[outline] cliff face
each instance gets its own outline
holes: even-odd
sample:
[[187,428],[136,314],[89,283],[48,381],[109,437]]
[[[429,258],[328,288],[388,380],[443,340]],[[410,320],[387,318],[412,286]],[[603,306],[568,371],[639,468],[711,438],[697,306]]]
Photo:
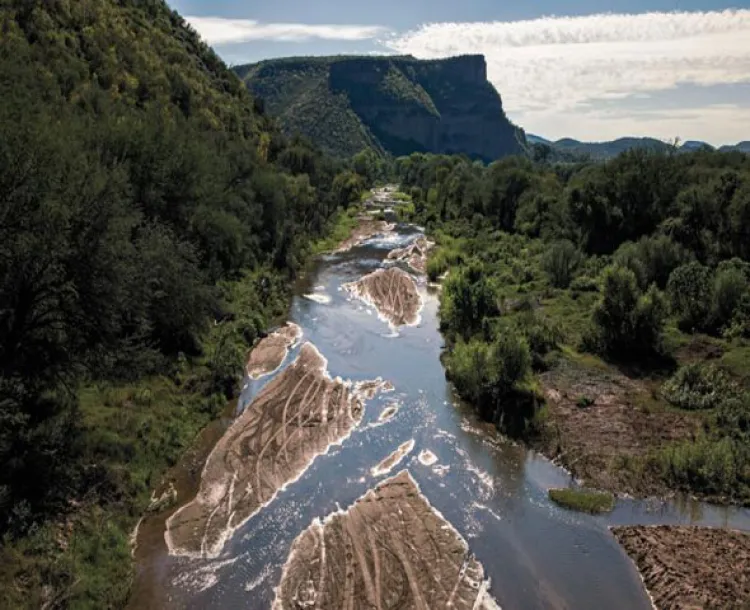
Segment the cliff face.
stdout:
[[414,152],[461,153],[487,161],[506,155],[524,152],[524,134],[505,117],[499,94],[487,80],[485,57],[476,55],[425,61],[407,57],[364,57],[298,58],[268,61],[236,69],[251,91],[266,102],[267,109],[279,118],[284,129],[289,132],[299,131],[333,154],[352,155],[368,145],[398,155]]

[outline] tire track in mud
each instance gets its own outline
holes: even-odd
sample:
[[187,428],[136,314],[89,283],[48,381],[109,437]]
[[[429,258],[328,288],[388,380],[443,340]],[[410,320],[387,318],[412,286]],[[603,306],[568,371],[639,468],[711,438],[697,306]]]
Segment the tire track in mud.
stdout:
[[300,608],[326,609],[331,608],[386,610],[406,609],[423,610],[454,608],[458,610],[497,609],[497,605],[487,592],[489,585],[482,566],[470,552],[467,544],[458,533],[429,503],[409,473],[405,470],[386,480],[360,498],[347,510],[334,513],[323,521],[315,520],[294,542],[277,590],[272,610],[290,610]]
[[268,383],[248,407],[233,423],[212,451],[204,467],[197,496],[172,515],[167,521],[165,538],[170,554],[200,557],[217,557],[232,532],[274,499],[278,491],[298,478],[318,455],[326,452],[331,445],[341,443],[361,421],[365,400],[372,398],[383,384],[381,380],[355,383],[329,377],[325,359],[311,343],[304,343],[295,361]]

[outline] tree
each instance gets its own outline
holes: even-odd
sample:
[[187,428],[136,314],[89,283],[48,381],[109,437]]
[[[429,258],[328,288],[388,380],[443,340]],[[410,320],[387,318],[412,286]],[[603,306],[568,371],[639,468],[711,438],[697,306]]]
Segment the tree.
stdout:
[[652,353],[659,349],[666,311],[662,295],[654,285],[645,294],[640,291],[634,272],[626,268],[616,266],[605,269],[602,296],[593,311],[592,318],[594,325],[595,341],[605,353],[619,358],[628,359]]
[[548,275],[553,286],[560,288],[567,288],[572,280],[576,270],[580,264],[582,256],[580,252],[573,243],[567,240],[560,240],[550,245],[545,252],[542,262],[542,267]]
[[691,331],[703,328],[707,325],[713,298],[713,284],[714,278],[711,270],[698,262],[692,262],[677,268],[670,275],[667,286],[667,293],[669,298],[671,310],[677,316],[680,328]]

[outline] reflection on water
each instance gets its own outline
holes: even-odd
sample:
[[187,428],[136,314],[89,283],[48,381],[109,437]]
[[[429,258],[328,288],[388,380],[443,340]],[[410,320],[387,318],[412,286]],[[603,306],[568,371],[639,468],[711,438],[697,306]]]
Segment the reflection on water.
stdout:
[[[388,251],[406,244],[416,236],[413,229],[403,228],[383,239],[373,239],[343,254],[323,256],[299,283],[289,317],[303,328],[304,340],[313,342],[327,359],[330,374],[357,381],[379,376],[394,383],[395,390],[368,403],[362,423],[342,445],[316,459],[300,480],[279,494],[275,501],[238,530],[219,558],[212,561],[165,557],[162,550],[141,569],[157,571],[162,596],[158,604],[190,608],[269,608],[292,541],[312,520],[348,506],[387,475],[373,476],[372,467],[413,438],[414,446],[398,467],[408,468],[430,502],[464,536],[492,581],[491,591],[504,610],[543,608],[651,608],[635,569],[608,532],[608,525],[661,523],[704,524],[750,529],[748,510],[707,506],[684,498],[668,502],[621,500],[611,515],[593,517],[566,511],[548,502],[546,489],[570,484],[570,476],[545,459],[498,435],[457,400],[446,381],[439,359],[442,340],[437,328],[437,296],[420,281],[425,304],[420,325],[391,332],[369,307],[348,295],[341,287],[380,266]],[[271,377],[248,382],[237,408],[243,409]],[[386,408],[395,405],[388,418],[380,419]],[[418,459],[430,451],[438,460]],[[288,355],[286,363],[296,357],[299,346]],[[309,298],[317,293],[328,298]]]

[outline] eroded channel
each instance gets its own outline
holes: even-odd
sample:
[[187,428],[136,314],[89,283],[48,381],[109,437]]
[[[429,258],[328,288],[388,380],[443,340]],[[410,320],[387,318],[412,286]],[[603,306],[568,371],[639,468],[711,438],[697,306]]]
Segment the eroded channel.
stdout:
[[[453,600],[477,601],[481,587],[485,606],[493,599],[505,610],[517,608],[651,608],[635,567],[609,530],[610,525],[653,524],[705,524],[750,529],[748,513],[738,509],[713,507],[686,500],[666,502],[620,501],[612,514],[596,517],[569,512],[549,503],[546,489],[570,484],[569,476],[545,459],[500,436],[455,398],[439,361],[442,342],[437,323],[438,296],[417,271],[414,257],[421,233],[414,227],[381,225],[383,231],[334,254],[321,257],[298,283],[289,318],[303,334],[289,332],[274,348],[272,362],[248,378],[235,420],[227,427],[201,470],[192,462],[178,505],[184,507],[148,517],[140,528],[135,608],[247,608],[252,609],[345,607],[340,600],[380,600],[382,608],[417,608],[403,561],[392,558],[397,548],[411,554],[410,535],[421,536],[419,528],[383,540],[389,560],[380,567],[392,573],[402,605],[392,606],[381,588],[392,581],[375,579],[374,555],[363,546],[356,573],[356,595],[332,587],[334,577],[313,567],[322,540],[337,562],[354,561],[336,554],[384,529],[389,515],[414,509],[431,532],[436,527],[456,556],[434,568],[436,576],[449,571],[461,594]],[[345,288],[382,269],[396,269],[413,280],[419,315],[410,327],[406,316],[394,318],[377,311],[375,299],[363,299]],[[443,608],[445,590],[418,583],[423,574],[411,577],[429,608]],[[408,555],[414,569],[439,554],[440,545],[433,541],[428,556]],[[394,502],[376,501],[394,478],[399,484]],[[316,601],[321,589],[333,605],[319,605]],[[466,588],[455,569],[459,563],[466,570]],[[295,569],[294,563],[309,555],[310,561]],[[166,528],[172,555],[164,542]],[[352,538],[349,528],[362,532]]]

